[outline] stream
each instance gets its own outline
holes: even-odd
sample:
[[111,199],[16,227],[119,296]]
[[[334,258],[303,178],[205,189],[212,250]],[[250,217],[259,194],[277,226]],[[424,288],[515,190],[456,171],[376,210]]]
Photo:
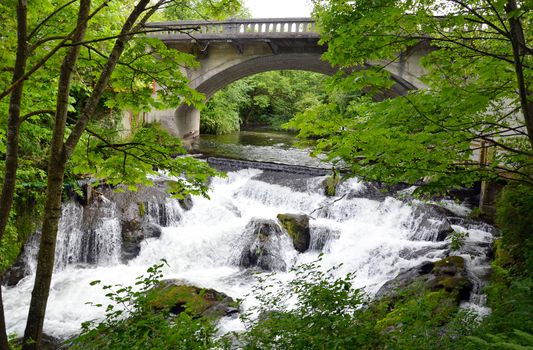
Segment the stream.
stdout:
[[[242,255],[253,236],[254,223],[267,220],[278,226],[276,216],[281,213],[309,214],[311,240],[309,249],[303,253],[296,251],[287,235],[283,235],[270,246],[273,256],[269,268],[275,272],[275,278],[284,281],[292,277],[291,267],[315,260],[322,254],[321,267],[325,269],[342,264],[334,273],[339,276],[355,271],[354,285],[372,295],[400,272],[418,265],[425,261],[434,261],[450,255],[460,255],[465,259],[473,286],[471,298],[462,305],[476,310],[482,314],[488,312],[481,289],[490,266],[490,260],[487,255],[494,230],[488,225],[468,219],[469,207],[449,200],[439,202],[446,210],[447,215],[437,215],[432,204],[423,203],[410,197],[412,187],[385,193],[376,190],[374,185],[351,179],[340,184],[335,197],[325,197],[322,184],[325,175],[300,170],[320,164],[303,150],[292,148],[293,138],[289,135],[245,132],[241,135],[202,138],[196,151],[217,157],[216,165],[229,172],[227,178],[214,178],[210,185],[210,198],[192,197],[192,208],[186,209],[176,200],[148,192],[126,201],[106,192],[86,208],[74,200],[64,203],[56,255],[56,269],[53,279],[44,327],[45,333],[64,339],[77,333],[82,322],[103,317],[103,310],[87,304],[87,302],[109,304],[100,286],[89,286],[91,281],[101,280],[103,284],[133,284],[136,277],[146,273],[147,268],[164,258],[169,263],[164,269],[165,278],[175,278],[200,287],[212,288],[235,298],[244,298],[243,309],[249,308],[257,302],[248,294],[256,281],[252,272],[259,269],[242,266]],[[15,285],[3,288],[8,333],[23,334],[35,271],[36,238],[27,243],[23,259],[29,274]],[[138,255],[126,261],[124,257],[124,215],[138,207],[138,203],[146,203],[145,223],[159,228],[161,236],[143,239]],[[444,223],[457,232],[469,232],[461,250],[451,252],[450,237],[438,237]],[[223,318],[219,323],[220,332],[243,329],[239,319],[235,316]],[[224,162],[223,157],[273,163],[287,163],[276,169],[253,169],[254,163],[236,160]],[[298,171],[292,171],[293,165],[301,166]]]

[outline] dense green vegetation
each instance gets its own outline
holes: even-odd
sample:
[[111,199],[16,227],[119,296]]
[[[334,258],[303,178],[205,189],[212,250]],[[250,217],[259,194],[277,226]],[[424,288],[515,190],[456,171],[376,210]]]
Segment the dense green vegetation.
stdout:
[[[295,118],[289,126],[299,129],[301,138],[313,138],[316,153],[325,153],[333,162],[343,162],[353,174],[369,179],[393,183],[403,182],[414,183],[423,178],[427,179],[423,188],[428,190],[449,189],[454,186],[468,186],[483,179],[492,180],[504,177],[533,185],[531,173],[533,154],[533,97],[532,13],[529,1],[397,1],[391,0],[377,1],[316,0],[314,12],[322,35],[322,42],[329,45],[324,58],[342,70],[327,84],[325,101]],[[430,49],[421,61],[426,73],[420,78],[421,88],[395,98],[383,98],[395,82],[388,68],[404,59],[412,47]],[[481,168],[475,163],[476,151],[486,148],[489,155]],[[433,17],[441,13],[449,14],[442,17]]]
[[206,107],[202,112],[201,123],[201,133],[223,134],[238,131],[240,127],[263,126],[278,129],[298,113],[316,105],[324,98],[324,83],[325,77],[321,74],[302,71],[272,71],[258,74],[235,82],[218,92],[207,102]]
[[[140,126],[127,136],[116,133],[118,111],[129,110],[134,112],[165,108],[185,102],[200,105],[203,96],[188,87],[186,78],[178,73],[181,66],[194,66],[194,57],[167,48],[160,40],[144,36],[144,24],[153,16],[163,19],[169,16],[223,17],[240,14],[241,4],[238,0],[204,1],[148,1],[124,2],[105,0],[43,1],[37,6],[28,6],[27,0],[19,0],[0,3],[1,52],[0,74],[0,177],[2,184],[0,203],[0,271],[4,271],[18,254],[21,245],[38,225],[41,229],[41,241],[36,278],[25,335],[24,349],[37,349],[39,345],[54,261],[55,245],[60,214],[63,186],[74,186],[79,175],[91,176],[114,185],[121,183],[133,188],[140,184],[151,184],[146,175],[162,169],[181,179],[172,186],[174,195],[183,196],[189,193],[206,194],[206,180],[217,173],[204,163],[185,157],[176,157],[186,152],[179,143],[154,126]],[[0,349],[8,348],[2,304],[0,293]],[[154,98],[151,91],[154,81],[167,89]]]
[[[106,307],[106,316],[103,322],[97,323],[93,321],[85,323],[81,334],[72,341],[71,348],[80,350],[123,349],[179,349],[183,350],[206,349],[212,348],[215,343],[214,337],[215,329],[209,320],[196,317],[187,312],[180,313],[177,317],[170,319],[168,315],[169,308],[162,310],[154,310],[153,301],[158,297],[157,288],[163,276],[161,272],[162,264],[158,264],[148,269],[146,276],[138,276],[136,286],[102,286],[111,302]],[[101,281],[94,281],[91,285],[97,285]],[[123,316],[124,312],[128,314],[127,320]],[[95,307],[104,307],[104,305],[95,305]]]
[[502,238],[495,242],[494,249],[495,256],[492,266],[492,273],[490,283],[485,290],[488,296],[488,305],[492,308],[492,312],[474,331],[475,337],[471,338],[475,345],[470,348],[475,349],[480,347],[490,349],[533,349],[533,266],[531,258],[533,239],[533,231],[531,210],[533,205],[533,193],[527,185],[507,186],[498,199],[497,223],[502,230]]
[[[259,318],[243,315],[247,331],[216,339],[213,322],[184,312],[174,318],[150,306],[151,291],[162,278],[157,265],[135,287],[109,288],[112,303],[103,322],[86,324],[73,346],[82,349],[196,349],[231,348],[232,344],[247,349],[532,349],[533,343],[533,17],[532,3],[522,0],[408,1],[390,0],[315,0],[315,13],[324,43],[328,44],[327,60],[343,69],[322,88],[322,75],[289,71],[264,73],[235,82],[213,97],[202,112],[202,131],[219,134],[232,132],[244,125],[266,125],[276,128],[295,116],[287,125],[298,130],[304,143],[349,168],[350,174],[389,183],[426,181],[422,189],[441,192],[480,181],[504,181],[509,184],[498,198],[496,220],[503,237],[495,243],[493,273],[486,291],[492,314],[480,321],[458,308],[456,291],[412,285],[392,296],[372,302],[351,285],[351,275],[339,279],[311,264],[298,267],[296,279],[273,292],[267,279],[254,291],[259,299]],[[15,0],[0,2],[0,179],[3,185],[0,219],[0,271],[4,271],[17,255],[23,242],[44,221],[44,247],[53,247],[41,258],[43,283],[36,283],[39,315],[31,312],[25,349],[36,348],[29,339],[40,335],[50,280],[62,189],[65,183],[74,186],[80,176],[92,176],[113,185],[124,184],[130,188],[150,182],[145,177],[162,169],[182,178],[171,186],[174,195],[206,194],[208,177],[217,174],[202,163],[182,156],[184,149],[155,125],[138,126],[129,137],[116,132],[119,111],[126,109],[136,112],[178,105],[185,100],[198,105],[202,99],[178,73],[180,65],[195,65],[193,57],[169,49],[156,39],[133,35],[152,14],[155,19],[220,17],[245,14],[236,0],[159,2],[151,8],[149,2],[77,1],[41,1],[39,8]],[[386,67],[422,40],[432,48],[422,61],[427,73],[419,80],[428,87],[386,99],[394,83]],[[480,167],[473,158],[477,150],[487,150],[488,157]],[[154,80],[165,89],[154,99],[150,90]],[[0,347],[7,349],[5,329],[0,329]],[[116,308],[117,303],[127,307],[129,318]],[[293,309],[285,307],[290,298],[297,300]],[[97,11],[89,19],[87,8]],[[0,315],[0,328],[4,328],[2,311]],[[161,12],[150,13],[162,5]],[[127,23],[128,12],[134,21]],[[435,18],[436,13],[448,16]]]

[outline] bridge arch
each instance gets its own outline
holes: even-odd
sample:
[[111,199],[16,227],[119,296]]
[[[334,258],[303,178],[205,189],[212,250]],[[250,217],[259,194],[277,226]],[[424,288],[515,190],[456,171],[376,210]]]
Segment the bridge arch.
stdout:
[[337,70],[328,63],[320,59],[321,53],[286,53],[274,55],[257,57],[242,61],[235,62],[230,66],[222,70],[213,72],[196,87],[197,91],[204,93],[207,100],[219,90],[234,82],[243,78],[268,71],[289,70],[300,70],[320,73],[326,75],[331,75],[335,74]]

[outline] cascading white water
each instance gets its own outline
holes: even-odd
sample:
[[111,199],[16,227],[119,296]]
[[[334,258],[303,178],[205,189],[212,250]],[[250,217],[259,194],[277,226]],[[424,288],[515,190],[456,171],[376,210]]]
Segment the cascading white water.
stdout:
[[[276,244],[279,271],[275,275],[282,280],[288,279],[292,273],[283,268],[314,260],[323,252],[322,264],[326,268],[342,264],[335,272],[340,275],[355,271],[355,287],[364,288],[370,294],[375,293],[384,283],[397,275],[399,271],[415,266],[424,261],[444,258],[449,251],[448,243],[423,239],[435,235],[436,228],[425,228],[422,236],[413,206],[392,197],[380,201],[356,197],[365,185],[355,180],[344,183],[339,197],[332,199],[320,194],[319,185],[323,178],[310,178],[304,192],[254,179],[262,171],[249,169],[229,173],[227,179],[214,179],[211,185],[210,200],[195,196],[193,209],[186,211],[182,210],[177,201],[168,199],[165,205],[149,204],[147,210],[152,222],[165,225],[160,238],[149,238],[144,241],[139,256],[125,264],[119,262],[120,223],[116,216],[116,207],[110,202],[103,202],[99,212],[98,231],[90,243],[81,235],[84,212],[78,204],[65,203],[58,243],[57,268],[53,279],[44,331],[53,336],[66,337],[77,332],[82,321],[102,317],[102,311],[84,303],[89,302],[107,304],[104,293],[99,287],[89,287],[89,282],[100,279],[106,284],[133,284],[136,276],[143,274],[148,267],[164,258],[169,263],[164,272],[168,278],[179,278],[197,286],[213,288],[236,298],[242,298],[250,291],[254,280],[239,264],[252,222],[260,220],[275,221],[278,213],[302,213],[310,215],[311,243],[308,252],[298,254],[285,236],[279,238]],[[34,276],[27,276],[17,286],[3,290],[9,332],[22,334]],[[480,229],[464,227],[459,224],[452,227],[457,231],[466,230],[470,232],[466,245],[475,246],[476,242],[489,242],[492,235]],[[471,249],[463,254],[472,271],[487,262]],[[221,327],[225,330],[239,328],[238,321],[227,319]],[[243,304],[246,308],[255,302],[249,297]],[[93,261],[84,253],[93,248]],[[79,263],[96,263],[91,266]]]
[[[121,235],[120,224],[117,218],[116,204],[102,196],[89,210],[85,210],[79,203],[72,201],[63,204],[62,211],[62,218],[59,226],[55,259],[55,272],[59,271],[73,264],[111,265],[119,263],[121,248]],[[35,272],[35,266],[39,240],[39,234],[36,234],[25,247],[25,257],[31,272]],[[96,223],[89,229],[84,229],[88,220]]]

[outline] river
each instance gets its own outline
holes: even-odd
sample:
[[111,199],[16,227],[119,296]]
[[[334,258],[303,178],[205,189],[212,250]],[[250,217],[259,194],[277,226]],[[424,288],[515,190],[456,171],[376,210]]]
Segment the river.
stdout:
[[309,155],[309,150],[296,147],[298,140],[295,136],[287,132],[257,129],[255,130],[247,130],[225,135],[202,135],[199,139],[193,146],[195,151],[208,156],[222,157],[233,159],[286,164],[322,168],[331,168],[331,164],[323,162],[316,158]]
[[[168,198],[157,204],[147,201],[147,214],[143,220],[161,226],[161,237],[143,240],[139,255],[125,263],[121,254],[123,225],[121,204],[105,194],[91,207],[84,207],[72,200],[64,204],[58,242],[56,270],[53,278],[44,328],[46,333],[61,338],[69,337],[79,331],[81,322],[102,317],[103,310],[85,303],[108,303],[101,288],[88,286],[92,280],[102,280],[103,284],[133,284],[136,277],[146,272],[147,268],[164,258],[169,263],[164,268],[165,278],[178,278],[196,286],[213,288],[234,298],[244,298],[243,309],[255,304],[254,297],[248,295],[255,282],[251,269],[241,266],[243,252],[254,235],[253,228],[255,222],[267,220],[277,225],[276,216],[281,213],[307,214],[310,218],[311,247],[305,253],[298,253],[285,235],[272,246],[276,260],[273,269],[278,280],[288,280],[292,275],[290,267],[314,260],[323,252],[321,266],[325,269],[342,264],[335,272],[339,276],[355,271],[354,287],[364,288],[370,296],[378,291],[381,286],[400,272],[428,260],[435,261],[453,253],[465,258],[475,284],[473,299],[464,305],[484,312],[481,276],[486,274],[489,264],[485,251],[492,238],[490,227],[464,218],[471,209],[450,201],[441,202],[450,210],[450,218],[432,215],[426,204],[410,198],[410,189],[384,194],[372,192],[373,186],[353,178],[341,184],[335,198],[324,196],[322,184],[325,176],[248,168],[241,166],[229,172],[227,178],[214,178],[210,185],[210,199],[194,196],[191,210],[184,210],[176,200]],[[201,138],[196,150],[206,154],[268,162],[285,162],[291,165],[315,166],[317,161],[307,156],[306,151],[292,148],[294,138],[288,134],[245,132],[237,135]],[[8,332],[21,335],[25,324],[33,280],[36,250],[35,243],[29,242],[25,249],[25,258],[30,274],[12,287],[3,287]],[[438,242],[438,230],[445,219],[456,232],[469,232],[464,250],[451,252],[449,237]],[[221,332],[241,329],[240,321],[236,317],[223,319],[218,325]],[[90,213],[97,216],[88,228],[83,222]],[[158,219],[164,213],[164,222]]]

